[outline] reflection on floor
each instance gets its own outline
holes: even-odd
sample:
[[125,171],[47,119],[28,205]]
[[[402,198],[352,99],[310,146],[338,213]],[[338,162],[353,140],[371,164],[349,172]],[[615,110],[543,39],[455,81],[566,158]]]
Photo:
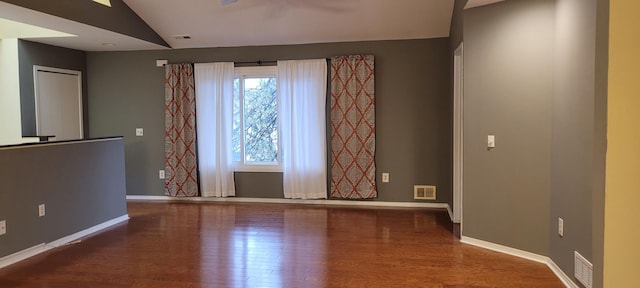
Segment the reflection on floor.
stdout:
[[459,243],[453,232],[453,226],[446,211],[414,209],[363,208],[272,204],[129,202],[130,221],[85,239],[79,243],[59,248],[0,270],[0,287],[306,287],[565,287],[545,265]]

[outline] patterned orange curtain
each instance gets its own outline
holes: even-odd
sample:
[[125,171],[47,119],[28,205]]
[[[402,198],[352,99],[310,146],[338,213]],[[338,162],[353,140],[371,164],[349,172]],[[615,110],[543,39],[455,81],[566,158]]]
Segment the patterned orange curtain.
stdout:
[[377,192],[375,178],[376,173],[375,160],[375,122],[374,55],[353,55],[351,56],[340,56],[331,58],[331,128],[331,197],[335,198],[358,199],[368,199],[377,197]]
[[198,196],[196,151],[195,108],[195,92],[193,68],[191,64],[171,64],[165,66],[165,161],[165,194],[174,197],[189,197]]

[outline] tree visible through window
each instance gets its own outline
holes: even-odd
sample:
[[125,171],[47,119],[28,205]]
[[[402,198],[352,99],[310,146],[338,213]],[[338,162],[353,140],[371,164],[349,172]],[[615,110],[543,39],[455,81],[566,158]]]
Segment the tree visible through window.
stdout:
[[233,128],[232,148],[233,152],[233,160],[246,165],[279,165],[279,143],[277,87],[277,80],[274,69],[270,67],[252,67],[253,73],[237,67],[234,83]]

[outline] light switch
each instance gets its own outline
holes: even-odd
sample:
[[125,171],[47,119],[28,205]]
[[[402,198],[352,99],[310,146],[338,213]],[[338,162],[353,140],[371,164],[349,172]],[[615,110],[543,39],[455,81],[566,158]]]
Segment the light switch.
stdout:
[[138,135],[139,137],[144,135],[143,128],[136,128],[135,132],[137,137]]
[[487,140],[487,147],[490,148],[495,148],[495,135],[488,135]]
[[168,64],[168,60],[167,60],[161,59],[163,60],[156,60],[156,67],[163,67],[163,66]]

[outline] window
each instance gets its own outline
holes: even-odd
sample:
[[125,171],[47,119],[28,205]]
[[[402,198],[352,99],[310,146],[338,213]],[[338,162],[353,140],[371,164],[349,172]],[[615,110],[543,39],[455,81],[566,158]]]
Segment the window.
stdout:
[[198,159],[201,191],[203,195],[222,197],[235,195],[234,171],[282,172],[284,198],[326,198],[327,170],[326,145],[326,113],[327,63],[326,59],[278,61],[278,67],[235,68],[232,62],[198,63],[194,65],[194,78],[198,109],[197,120]]
[[280,170],[281,155],[280,151],[277,85],[277,67],[273,66],[263,67],[240,67],[235,69],[233,111],[233,130],[232,149],[233,161],[238,171],[269,171]]

